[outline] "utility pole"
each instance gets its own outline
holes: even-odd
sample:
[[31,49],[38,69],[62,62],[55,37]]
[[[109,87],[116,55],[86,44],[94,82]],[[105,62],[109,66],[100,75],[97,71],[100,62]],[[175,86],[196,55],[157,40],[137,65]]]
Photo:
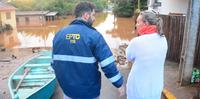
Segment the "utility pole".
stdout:
[[196,47],[197,36],[200,17],[200,0],[188,0],[188,12],[187,12],[185,28],[184,33],[183,42],[181,55],[179,67],[179,77],[180,85],[186,85],[190,84],[191,80],[192,73],[194,62],[195,47]]

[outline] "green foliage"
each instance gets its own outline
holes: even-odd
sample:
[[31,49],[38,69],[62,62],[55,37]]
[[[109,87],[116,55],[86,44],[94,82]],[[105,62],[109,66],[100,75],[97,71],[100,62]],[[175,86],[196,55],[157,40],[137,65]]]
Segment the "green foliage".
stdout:
[[114,11],[113,9],[114,14],[120,17],[131,17],[133,15],[134,9],[134,5],[132,0],[117,0],[115,1],[114,2]]
[[54,1],[50,3],[47,7],[47,10],[52,11],[56,11],[60,14],[63,15],[65,15],[72,12],[69,11],[72,11],[72,7],[74,7],[72,3],[70,2],[65,2],[62,0],[54,0]]
[[[147,2],[147,0],[140,0],[140,9],[141,11],[146,10],[148,9]],[[136,0],[134,4],[135,4],[135,9],[137,9],[138,0]]]
[[21,11],[28,10],[32,10],[34,7],[34,1],[31,0],[29,1],[16,0],[11,2],[10,3],[16,7],[18,11],[19,10]]
[[0,33],[3,33],[4,32],[13,30],[12,26],[10,24],[6,24],[4,25],[0,25]]
[[107,4],[108,4],[107,0],[92,0],[92,1],[96,6],[96,11],[99,12],[103,11],[106,7],[107,9]]
[[73,14],[74,7],[75,7],[78,2],[83,1],[91,1],[96,5],[97,11],[103,11],[104,7],[105,9],[107,5],[107,0],[12,0],[11,4],[15,6],[18,9],[16,10],[23,11],[30,11],[43,10],[56,11],[61,15]]
[[[133,15],[133,12],[137,12],[136,13],[138,12],[134,10],[138,9],[138,2],[139,0],[110,0],[111,2],[115,4],[114,11],[115,15],[120,16],[126,16],[128,17]],[[140,9],[139,9],[140,11],[145,10],[149,9],[148,8],[147,4],[147,0],[140,0],[140,1],[139,6],[140,4]]]

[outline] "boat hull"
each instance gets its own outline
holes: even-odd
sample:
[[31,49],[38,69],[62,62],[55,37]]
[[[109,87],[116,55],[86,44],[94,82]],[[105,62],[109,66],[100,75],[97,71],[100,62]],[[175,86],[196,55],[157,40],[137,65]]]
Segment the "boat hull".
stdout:
[[[15,72],[9,77],[8,84],[9,89],[12,99],[48,99],[53,95],[56,85],[56,78],[54,72],[53,74],[53,70],[50,65],[51,59],[51,52],[47,51],[46,52],[42,52],[39,56],[34,57],[23,64],[17,68]],[[28,69],[30,71],[25,71]]]
[[56,80],[55,79],[53,80],[47,85],[43,88],[42,88],[38,91],[27,98],[28,99],[50,99],[50,98],[52,95],[54,91],[56,83]]

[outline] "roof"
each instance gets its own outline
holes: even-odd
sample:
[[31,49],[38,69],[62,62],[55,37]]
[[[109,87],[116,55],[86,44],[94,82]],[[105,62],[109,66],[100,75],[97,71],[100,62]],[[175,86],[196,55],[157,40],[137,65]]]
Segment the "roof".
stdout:
[[47,16],[54,16],[59,13],[57,12],[50,12],[45,15]]
[[13,10],[17,9],[13,6],[2,2],[1,2],[0,3],[0,11]]
[[17,16],[30,15],[45,15],[50,11],[17,11],[16,14]]

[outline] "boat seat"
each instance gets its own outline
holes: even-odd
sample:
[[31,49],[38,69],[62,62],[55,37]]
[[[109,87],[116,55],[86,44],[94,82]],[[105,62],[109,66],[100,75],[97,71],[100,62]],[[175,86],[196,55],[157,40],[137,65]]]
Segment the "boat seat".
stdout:
[[20,87],[24,87],[35,86],[41,86],[45,85],[46,82],[23,82],[20,86]]
[[41,64],[26,64],[25,67],[31,67],[29,68],[38,67],[49,67],[50,66],[49,62],[48,64],[43,63]]
[[48,68],[39,68],[41,69],[35,68],[37,69],[31,69],[31,72],[49,72]]
[[[24,80],[31,79],[47,79],[54,78],[56,76],[53,74],[49,74],[51,75],[29,75],[25,76]],[[13,75],[13,80],[18,80],[22,79],[23,75],[15,75],[14,77]]]
[[23,82],[46,82],[48,80],[46,79],[25,79],[27,80],[23,80]]
[[34,72],[29,72],[30,75],[40,75],[38,74],[42,75],[47,74],[51,74],[51,72],[49,71],[32,71]]

